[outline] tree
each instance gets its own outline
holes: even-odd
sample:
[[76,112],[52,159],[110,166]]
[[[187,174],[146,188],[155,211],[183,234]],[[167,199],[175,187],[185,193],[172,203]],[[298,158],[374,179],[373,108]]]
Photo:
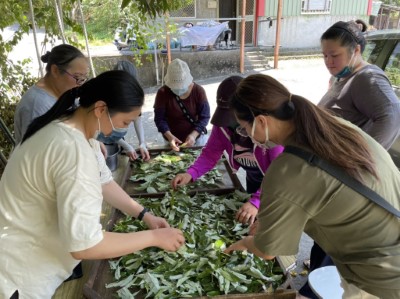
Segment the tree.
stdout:
[[140,14],[148,16],[154,20],[157,16],[163,16],[166,12],[176,10],[180,8],[190,1],[186,0],[123,0],[121,6],[122,10],[130,5],[136,6]]
[[396,6],[400,7],[400,0],[382,0],[382,3],[385,4]]
[[[13,116],[15,109],[16,103],[20,100],[21,96],[37,79],[30,71],[27,67],[28,60],[13,62],[8,57],[15,47],[25,34],[30,34],[33,23],[30,17],[29,1],[13,0],[2,0],[0,3],[0,10],[2,13],[0,20],[0,32],[12,25],[18,24],[18,28],[10,39],[5,39],[0,33],[0,117],[5,120],[7,126],[13,133]],[[122,13],[126,10],[132,12],[135,8],[138,17],[141,22],[146,22],[159,16],[161,16],[167,11],[179,8],[186,0],[120,0],[120,12]],[[61,38],[61,32],[57,20],[57,16],[54,1],[44,0],[34,0],[34,18],[36,26],[45,30],[45,43],[50,42],[57,38]],[[66,36],[67,42],[79,47],[73,37],[76,32],[82,34],[82,28],[79,20],[80,16],[75,15],[77,4],[79,0],[55,0],[62,4],[62,17],[63,23],[71,34]],[[11,150],[11,145],[7,143],[2,134],[0,132],[0,149],[7,153]],[[89,7],[93,5],[97,6],[101,1],[91,0],[87,0]],[[115,6],[115,0],[108,2]],[[103,9],[104,14],[110,11]]]

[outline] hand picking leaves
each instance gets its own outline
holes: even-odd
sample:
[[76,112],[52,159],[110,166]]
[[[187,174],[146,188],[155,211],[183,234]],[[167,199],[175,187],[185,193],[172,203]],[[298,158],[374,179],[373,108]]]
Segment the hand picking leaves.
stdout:
[[[132,175],[129,180],[138,184],[135,188],[136,191],[144,191],[148,193],[159,193],[168,191],[171,187],[170,183],[177,173],[184,172],[195,160],[201,151],[187,148],[181,151],[179,157],[175,154],[162,153],[153,158],[149,162],[143,163],[145,162],[136,161],[132,162]],[[217,169],[213,169],[195,182],[188,185],[189,189],[209,188],[217,186],[215,185],[222,180],[222,174]]]
[[[281,282],[282,277],[280,268],[274,268],[273,262],[264,260],[247,252],[238,252],[228,255],[223,252],[225,248],[241,238],[248,232],[248,227],[236,222],[233,216],[244,200],[242,192],[236,192],[219,196],[211,194],[203,193],[190,196],[181,191],[169,193],[162,199],[152,198],[144,198],[138,199],[142,204],[151,209],[154,214],[165,217],[172,226],[180,228],[184,233],[186,244],[174,253],[163,252],[155,248],[151,248],[110,261],[110,266],[114,273],[115,282],[109,284],[105,287],[118,287],[117,294],[120,298],[133,298],[139,294],[148,298],[174,298],[208,296],[235,293],[256,293],[277,287]],[[144,229],[142,222],[126,217],[116,224],[114,231],[123,232],[136,231]]]

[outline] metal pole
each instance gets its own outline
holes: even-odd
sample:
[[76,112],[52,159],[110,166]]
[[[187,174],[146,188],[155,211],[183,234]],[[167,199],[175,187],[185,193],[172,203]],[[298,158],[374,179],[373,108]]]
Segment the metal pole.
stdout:
[[33,7],[32,0],[29,0],[30,11],[31,17],[33,34],[36,51],[36,53],[38,61],[41,77],[44,77],[45,74],[44,73],[43,66],[41,62],[41,57],[38,44],[37,38],[37,34],[35,20]]
[[243,0],[242,3],[242,13],[241,32],[241,36],[240,55],[240,73],[244,73],[244,55],[245,37],[245,25],[246,7],[246,0]]
[[6,157],[0,149],[0,162],[5,168],[6,166],[8,161]]
[[92,72],[93,77],[96,77],[95,69],[94,68],[92,58],[90,54],[89,47],[88,37],[86,27],[83,13],[80,0],[77,1],[77,2],[82,21],[82,25],[85,38],[86,47],[88,55],[90,67]]
[[16,143],[16,142],[12,134],[9,130],[7,126],[3,120],[4,119],[0,118],[0,128],[4,133],[9,142],[15,147]]
[[170,64],[171,60],[171,55],[170,40],[170,36],[169,19],[169,14],[167,11],[166,16],[166,28],[167,26],[166,38],[167,54],[168,64]]
[[257,48],[258,44],[258,31],[259,27],[258,16],[259,4],[260,6],[259,1],[255,1],[255,5],[254,22],[254,44]]
[[61,35],[62,41],[65,45],[66,41],[65,35],[64,31],[64,28],[62,18],[61,6],[60,8],[59,5],[60,3],[55,0],[52,2],[54,2],[55,10],[56,10],[57,20],[59,27]]
[[278,62],[280,43],[280,38],[281,22],[282,14],[283,0],[278,0],[277,22],[276,34],[276,38],[274,52],[274,69],[277,69],[278,67]]
[[155,64],[156,78],[157,86],[160,83],[159,76],[158,62],[157,51],[157,41],[155,41],[154,52],[155,60]]

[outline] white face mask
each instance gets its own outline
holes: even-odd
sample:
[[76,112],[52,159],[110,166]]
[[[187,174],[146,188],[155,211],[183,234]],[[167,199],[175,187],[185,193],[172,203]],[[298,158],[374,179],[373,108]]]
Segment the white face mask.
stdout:
[[97,139],[99,135],[101,132],[100,123],[99,118],[97,118],[98,120],[98,130],[96,130],[92,138],[95,139]]
[[265,141],[264,143],[260,143],[260,142],[254,139],[255,125],[256,120],[255,117],[253,121],[251,135],[249,136],[254,144],[255,144],[259,147],[264,149],[268,149],[272,148],[276,146],[277,145],[270,141],[269,140],[269,132],[268,127],[266,124],[265,133]]

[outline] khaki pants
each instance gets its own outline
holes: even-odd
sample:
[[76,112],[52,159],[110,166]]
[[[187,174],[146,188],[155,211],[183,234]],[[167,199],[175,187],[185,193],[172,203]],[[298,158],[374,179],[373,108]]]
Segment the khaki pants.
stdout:
[[341,279],[341,286],[344,290],[344,292],[342,298],[345,299],[379,299],[379,297],[377,297],[366,292],[360,289],[354,285],[346,282],[342,277]]

